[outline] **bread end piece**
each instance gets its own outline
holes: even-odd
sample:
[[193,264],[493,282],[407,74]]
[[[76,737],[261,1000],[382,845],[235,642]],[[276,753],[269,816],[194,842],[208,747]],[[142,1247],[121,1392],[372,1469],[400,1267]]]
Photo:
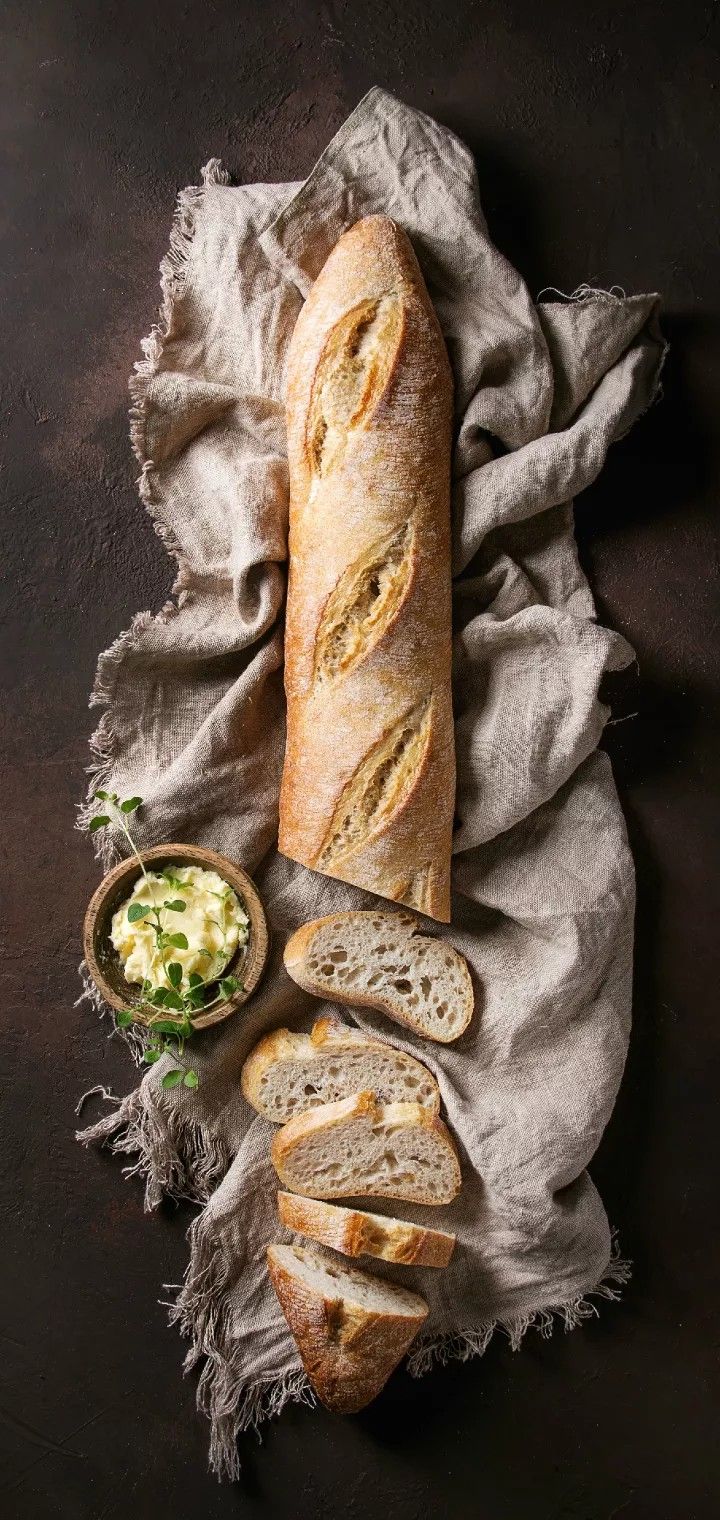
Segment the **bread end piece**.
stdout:
[[380,1280],[327,1256],[300,1247],[271,1244],[267,1250],[268,1272],[284,1316],[295,1340],[305,1371],[321,1402],[332,1412],[355,1413],[369,1404],[383,1388],[428,1315],[428,1306],[420,1296]]

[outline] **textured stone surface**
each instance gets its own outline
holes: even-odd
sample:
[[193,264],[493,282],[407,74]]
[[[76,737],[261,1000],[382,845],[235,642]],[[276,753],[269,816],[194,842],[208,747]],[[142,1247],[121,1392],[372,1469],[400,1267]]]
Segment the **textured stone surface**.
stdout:
[[[398,0],[257,5],[244,0],[157,0],[144,6],[109,0],[6,0],[2,15],[2,252],[5,354],[0,401],[4,546],[2,793],[4,806],[3,1087],[2,1514],[27,1520],[272,1518],[449,1516],[456,1520],[707,1520],[718,1512],[720,1472],[711,1405],[717,1390],[716,1240],[717,974],[718,692],[716,516],[720,393],[717,233],[717,8],[710,0],[565,3]],[[74,1009],[81,914],[97,878],[90,848],[72,829],[91,723],[85,706],[97,654],[140,608],[161,606],[172,570],[138,503],[127,436],[126,379],[152,317],[174,195],[214,153],[241,179],[300,177],[365,88],[378,81],[459,130],[476,152],[486,212],[495,238],[536,291],[549,282],[569,291],[582,281],[664,291],[671,344],[664,399],[614,452],[602,478],[577,505],[580,546],[604,616],[636,645],[640,669],[618,689],[618,724],[607,732],[639,868],[637,988],[631,1056],[618,1106],[592,1171],[636,1270],[625,1300],[572,1336],[530,1337],[517,1357],[499,1340],[482,1361],[439,1371],[417,1384],[400,1374],[373,1408],[352,1420],[291,1408],[263,1439],[243,1441],[244,1478],[238,1489],[220,1488],[205,1475],[207,1428],[181,1375],[182,1348],[156,1299],[183,1271],[189,1212],[168,1209],[144,1219],[138,1184],[122,1180],[118,1163],[73,1144],[73,1103],[96,1080],[129,1087],[128,1062],[87,1012]]]

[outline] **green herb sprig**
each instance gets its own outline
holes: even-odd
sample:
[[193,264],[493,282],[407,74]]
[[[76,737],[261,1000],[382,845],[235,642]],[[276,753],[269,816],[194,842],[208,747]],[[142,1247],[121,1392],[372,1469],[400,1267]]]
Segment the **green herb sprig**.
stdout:
[[[235,976],[212,977],[192,972],[186,980],[180,963],[169,958],[172,949],[188,949],[188,938],[180,931],[167,933],[161,918],[161,907],[169,912],[183,913],[187,905],[181,897],[169,897],[160,905],[135,901],[129,904],[126,914],[130,923],[147,920],[154,933],[168,985],[156,987],[148,980],[143,982],[138,1003],[134,1009],[119,1010],[115,1021],[121,1029],[139,1021],[149,1029],[150,1037],[142,1058],[150,1066],[168,1054],[177,1064],[162,1077],[162,1088],[170,1089],[182,1084],[191,1089],[199,1085],[198,1073],[184,1061],[186,1043],[196,1031],[192,1016],[199,1012],[206,1013],[243,986]],[[99,790],[93,796],[107,810],[92,817],[88,826],[90,834],[114,824],[121,829],[139,866],[149,891],[151,884],[143,861],[128,826],[128,818],[144,804],[139,796],[121,800],[117,794]],[[187,885],[167,869],[161,873],[170,890],[177,892],[187,890]],[[211,961],[224,956],[224,945],[215,954],[205,949],[201,952]]]

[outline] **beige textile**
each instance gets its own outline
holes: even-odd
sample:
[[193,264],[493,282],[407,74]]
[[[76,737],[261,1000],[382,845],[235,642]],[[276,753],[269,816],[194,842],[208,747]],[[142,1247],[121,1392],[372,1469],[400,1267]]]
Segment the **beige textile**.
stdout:
[[133,383],[132,440],[142,464],[141,494],[179,568],[174,601],[157,618],[144,613],[100,660],[93,701],[105,707],[95,739],[96,784],[146,799],[137,821],[140,843],[185,839],[222,851],[253,873],[268,908],[274,947],[264,983],[245,1011],[193,1044],[200,1087],[160,1093],[160,1063],[112,1114],[82,1134],[130,1155],[146,1181],[148,1208],[167,1193],[204,1203],[191,1231],[191,1261],[174,1316],[190,1339],[189,1361],[202,1363],[199,1400],[211,1419],[211,1462],[221,1476],[238,1472],[236,1433],[309,1391],[263,1264],[266,1243],[280,1237],[268,1149],[271,1127],[243,1101],[238,1080],[243,1059],[261,1034],[282,1023],[304,1030],[329,1007],[297,989],[282,969],[283,941],[305,920],[336,909],[374,906],[376,899],[282,859],[276,852],[278,790],[283,751],[282,624],[288,514],[283,389],[287,343],[303,299],[339,234],[362,215],[382,211],[397,219],[413,241],[447,341],[457,387],[454,474],[454,689],[458,782],[451,927],[442,930],[470,961],[476,992],[476,1017],[456,1046],[430,1045],[375,1013],[344,1010],[343,1015],[422,1058],[435,1072],[462,1161],[463,1192],[446,1210],[403,1206],[402,1216],[458,1233],[458,1247],[446,1272],[371,1265],[424,1294],[431,1313],[410,1368],[422,1372],[434,1357],[480,1353],[498,1322],[517,1343],[531,1321],[547,1328],[554,1308],[571,1324],[590,1311],[585,1295],[627,1275],[613,1255],[606,1213],[586,1169],[609,1117],[622,1073],[630,1028],[634,873],[608,758],[596,748],[609,712],[598,700],[600,678],[633,658],[623,638],[599,626],[574,544],[572,498],[597,476],[609,447],[654,399],[664,352],[654,294],[620,299],[586,289],[573,299],[533,303],[521,279],[488,239],[472,155],[447,129],[374,88],[350,116],[303,185],[228,186],[217,160],[206,167],[203,186],[182,193],[163,274],[163,309]]

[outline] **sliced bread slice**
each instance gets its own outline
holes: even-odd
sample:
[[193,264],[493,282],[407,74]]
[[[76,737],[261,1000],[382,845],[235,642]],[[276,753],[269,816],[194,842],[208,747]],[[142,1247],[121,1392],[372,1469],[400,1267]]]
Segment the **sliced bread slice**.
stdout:
[[282,1184],[290,1191],[320,1198],[359,1196],[385,1196],[434,1205],[449,1203],[461,1187],[459,1162],[448,1130],[439,1118],[417,1103],[378,1104],[372,1092],[364,1092],[296,1116],[273,1136],[271,1158]]
[[296,1342],[306,1372],[322,1404],[338,1413],[353,1413],[365,1407],[377,1396],[411,1343],[428,1314],[428,1306],[420,1296],[306,1248],[278,1244],[267,1247],[268,1271],[283,1313]]
[[359,911],[331,915],[305,924],[290,939],[283,955],[288,974],[306,990],[318,996],[349,1004],[375,1007],[424,1036],[444,1044],[455,1040],[464,1032],[472,1016],[475,997],[466,961],[446,940],[419,935],[417,919],[403,912]]
[[278,1193],[278,1212],[281,1223],[288,1228],[351,1257],[369,1255],[396,1263],[428,1267],[446,1267],[449,1263],[456,1241],[455,1235],[357,1209],[352,1209],[282,1191]]
[[363,1090],[372,1090],[380,1102],[414,1101],[434,1112],[439,1110],[440,1096],[436,1079],[420,1062],[389,1044],[331,1018],[317,1019],[310,1035],[293,1033],[284,1028],[278,1029],[263,1038],[248,1056],[241,1074],[242,1092],[249,1103],[266,1118],[277,1123],[285,1123],[293,1116],[323,1104],[334,1102]]

